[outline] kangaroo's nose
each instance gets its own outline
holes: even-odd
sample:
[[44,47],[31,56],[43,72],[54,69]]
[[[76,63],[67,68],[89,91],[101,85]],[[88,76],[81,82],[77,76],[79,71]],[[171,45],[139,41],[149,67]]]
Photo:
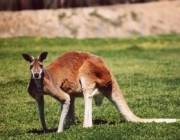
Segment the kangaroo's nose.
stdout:
[[34,77],[37,78],[39,78],[39,73],[34,73]]

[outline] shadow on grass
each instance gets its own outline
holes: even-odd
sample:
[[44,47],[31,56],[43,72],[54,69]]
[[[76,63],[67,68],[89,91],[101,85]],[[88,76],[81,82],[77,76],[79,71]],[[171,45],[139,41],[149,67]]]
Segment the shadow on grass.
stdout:
[[39,134],[52,133],[57,132],[57,129],[59,128],[51,128],[53,129],[49,129],[45,132],[41,129],[42,130],[34,129],[30,130],[26,133]]
[[93,121],[94,126],[95,125],[99,125],[103,124],[112,125],[125,123],[125,121],[115,122],[109,121],[98,119],[94,120]]
[[[125,123],[125,121],[115,122],[105,121],[107,120],[95,119],[97,120],[93,120],[93,124],[96,125],[102,125],[103,124],[112,125]],[[42,130],[34,129],[30,130],[26,133],[39,134],[52,133],[57,132],[58,128],[51,128],[53,129],[49,129],[45,132],[41,129]],[[77,122],[77,124],[81,123],[82,122]],[[70,128],[65,128],[68,129]]]

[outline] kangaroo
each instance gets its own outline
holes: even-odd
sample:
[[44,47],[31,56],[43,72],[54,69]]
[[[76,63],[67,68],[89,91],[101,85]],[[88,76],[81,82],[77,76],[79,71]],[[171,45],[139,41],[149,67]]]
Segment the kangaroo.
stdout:
[[45,60],[47,56],[48,52],[43,52],[36,58],[27,54],[22,54],[24,59],[30,63],[31,77],[27,89],[29,94],[36,100],[38,107],[41,122],[42,126],[44,132],[48,132],[47,131],[44,114],[44,95],[49,95],[58,100],[61,104],[61,113],[57,132],[62,132],[64,127],[68,127],[75,123],[74,110],[74,102],[76,97],[84,97],[85,108],[84,117],[83,127],[92,127],[92,100],[94,97],[96,105],[101,105],[104,97],[105,97],[114,104],[120,114],[126,121],[137,122],[144,122],[142,123],[151,122],[161,122],[172,123],[177,121],[177,119],[144,119],[137,116],[131,111],[124,98],[121,92],[117,82],[115,78],[109,69],[104,60],[100,57],[89,53],[83,52],[74,51],[72,52],[68,52],[60,56],[49,65],[45,68],[43,68],[43,60]]

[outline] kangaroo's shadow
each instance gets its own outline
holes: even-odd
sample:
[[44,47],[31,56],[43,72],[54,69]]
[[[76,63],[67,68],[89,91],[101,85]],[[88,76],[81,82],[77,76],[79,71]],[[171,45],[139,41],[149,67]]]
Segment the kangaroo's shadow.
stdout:
[[46,130],[46,132],[45,132],[41,129],[42,130],[34,129],[30,130],[26,133],[38,134],[42,134],[49,133],[57,132],[58,128],[54,128]]
[[93,124],[96,125],[106,124],[109,125],[121,124],[125,122],[126,121],[121,121],[117,122],[109,121],[98,119],[94,120],[93,119]]
[[[110,125],[121,124],[125,122],[125,121],[114,122],[110,121],[103,120],[99,119],[95,119],[97,120],[93,120],[93,124],[96,125],[100,125],[105,124]],[[39,130],[35,128],[35,129],[30,130],[26,133],[39,134],[52,133],[57,132],[58,128],[55,128],[49,129],[45,132],[41,129]],[[77,122],[77,124],[80,124],[82,122]],[[68,129],[67,127],[66,129]]]

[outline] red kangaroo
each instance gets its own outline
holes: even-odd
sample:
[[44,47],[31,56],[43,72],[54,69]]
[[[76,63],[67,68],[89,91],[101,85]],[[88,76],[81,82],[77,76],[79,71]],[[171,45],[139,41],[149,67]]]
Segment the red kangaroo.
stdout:
[[33,57],[27,54],[22,54],[25,60],[29,61],[30,63],[31,78],[28,87],[28,93],[36,100],[38,107],[41,122],[44,133],[47,131],[44,114],[44,99],[43,95],[49,95],[53,97],[58,100],[61,104],[61,112],[59,124],[57,132],[62,132],[65,126],[69,127],[71,125],[75,123],[74,112],[74,105],[75,97],[84,97],[85,103],[85,111],[83,127],[92,127],[92,98],[94,97],[96,105],[101,105],[104,96],[108,99],[114,104],[118,111],[123,117],[126,121],[137,122],[165,122],[169,123],[176,122],[178,119],[143,119],[138,117],[131,111],[126,102],[120,90],[117,82],[113,75],[110,71],[102,58],[98,56],[89,53],[81,52],[73,51],[75,52],[69,52],[62,55],[45,68],[43,68],[43,60],[46,59],[48,52],[43,52],[36,58]]

